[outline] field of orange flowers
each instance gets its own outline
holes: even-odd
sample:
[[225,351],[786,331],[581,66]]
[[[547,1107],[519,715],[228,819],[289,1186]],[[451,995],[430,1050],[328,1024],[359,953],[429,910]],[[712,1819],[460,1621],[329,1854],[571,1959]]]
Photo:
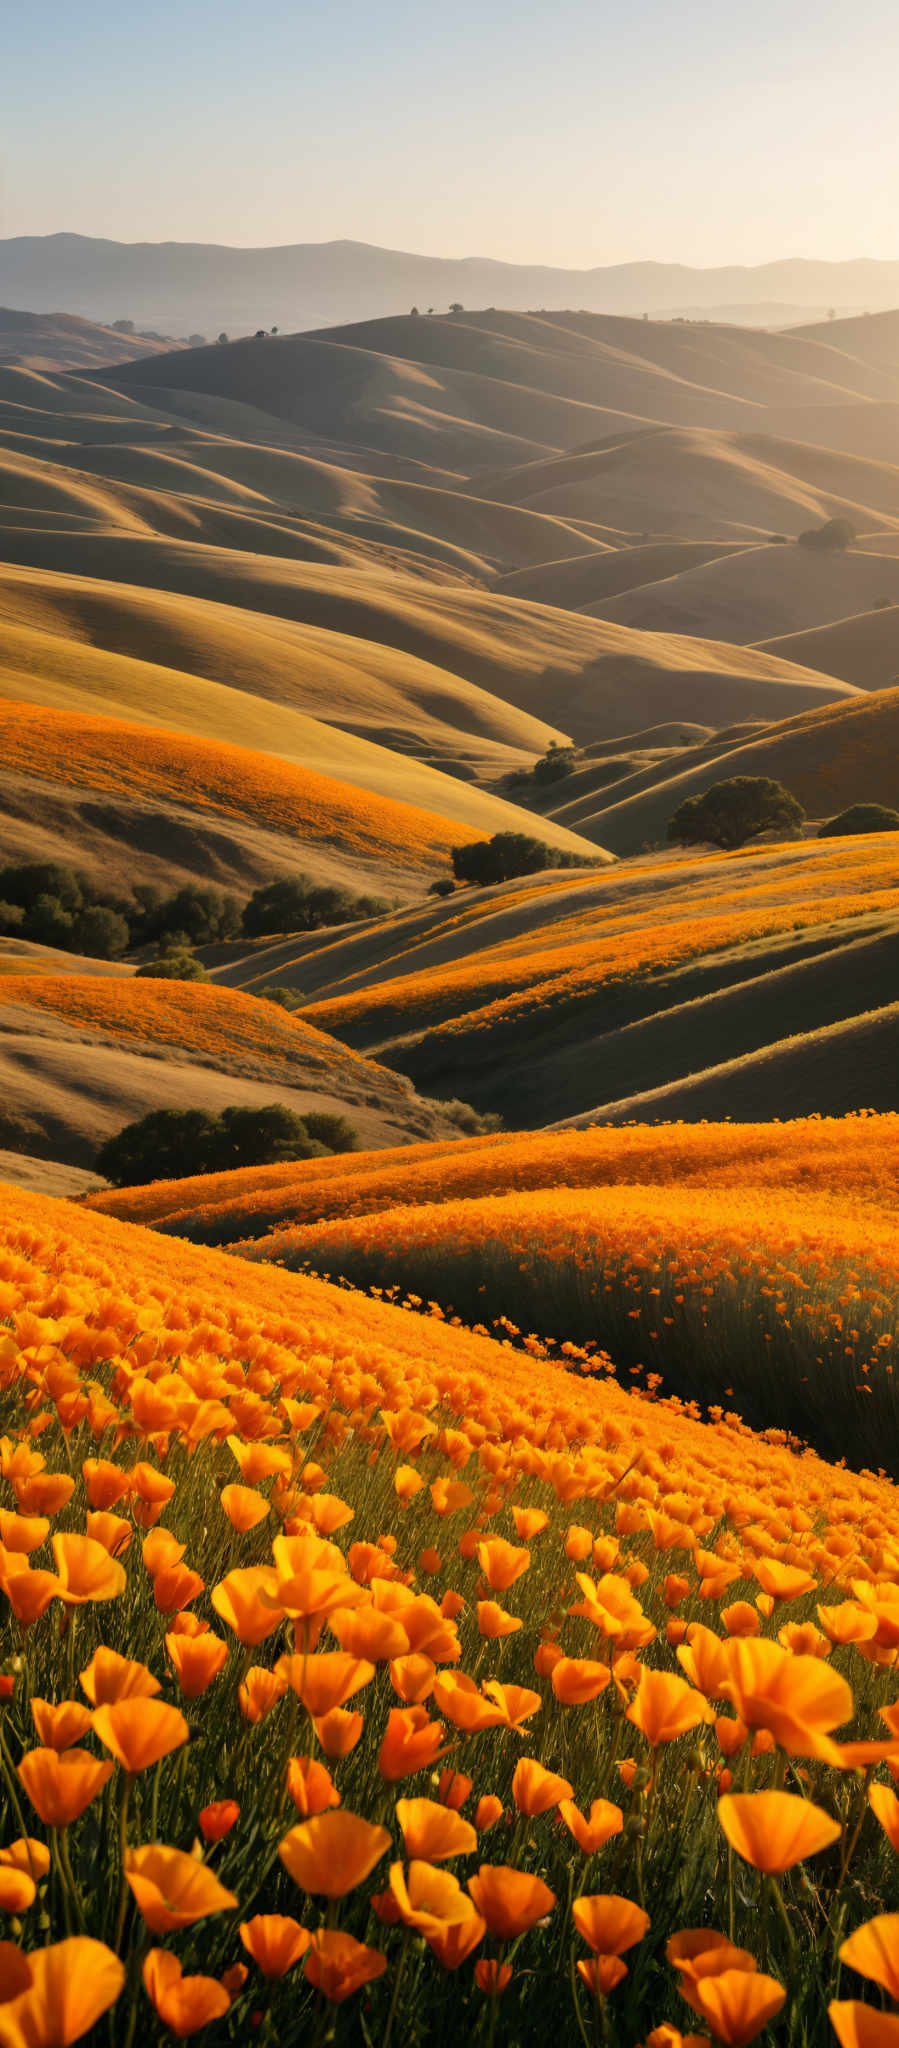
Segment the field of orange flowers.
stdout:
[[299,1227],[325,1219],[366,1215],[401,1205],[456,1201],[517,1190],[576,1189],[622,1184],[690,1186],[696,1188],[796,1188],[800,1193],[839,1192],[871,1206],[880,1214],[899,1214],[896,1160],[899,1149],[899,1114],[866,1115],[837,1118],[810,1117],[786,1122],[631,1125],[494,1134],[188,1178],[101,1193],[87,1203],[98,1211],[219,1244],[263,1234],[274,1226]]
[[611,983],[671,968],[723,949],[849,918],[899,910],[899,856],[885,834],[851,840],[805,842],[795,847],[762,848],[633,872],[624,890],[617,872],[581,883],[591,900],[555,920],[552,914],[558,884],[548,893],[545,919],[537,892],[532,929],[444,964],[391,972],[389,962],[382,979],[306,1005],[302,1014],[322,1029],[370,1046],[423,1025],[436,1036],[483,1031],[586,1000]]
[[894,2048],[899,2029],[899,1700],[899,1497],[889,1481],[795,1454],[775,1431],[756,1437],[732,1414],[701,1424],[677,1401],[649,1401],[605,1375],[582,1377],[475,1333],[67,1205],[5,1189],[0,1200],[0,1775],[0,2044],[5,2048],[171,2041],[405,2045],[475,2035],[486,2044],[571,2040],[623,2048],[767,2042]]
[[301,1061],[306,1072],[319,1068],[324,1076],[356,1065],[361,1076],[371,1071],[371,1063],[276,1006],[238,991],[209,984],[109,976],[104,975],[5,974],[0,986],[3,1002],[29,1006],[60,1018],[63,1022],[141,1049],[149,1044],[180,1049],[206,1063],[240,1071],[241,1062],[249,1062],[254,1072],[262,1066],[271,1077],[290,1084]]
[[312,843],[382,856],[388,849],[394,861],[415,870],[446,857],[452,844],[479,836],[469,828],[387,797],[380,797],[310,769],[225,742],[120,721],[97,714],[75,713],[6,700],[0,707],[0,746],[7,769],[25,775],[45,776],[48,756],[53,758],[55,779],[76,789],[170,800],[173,792],[189,807],[213,810]]
[[881,1217],[850,1198],[738,1186],[726,1190],[675,1186],[544,1190],[398,1207],[284,1230],[238,1248],[249,1258],[273,1260],[367,1287],[395,1290],[418,1305],[432,1300],[467,1324],[555,1336],[554,1349],[592,1342],[645,1382],[707,1405],[729,1400],[754,1426],[779,1426],[836,1457],[850,1444],[853,1457],[895,1471],[899,1399],[892,1362],[899,1353],[899,1231],[895,1217]]

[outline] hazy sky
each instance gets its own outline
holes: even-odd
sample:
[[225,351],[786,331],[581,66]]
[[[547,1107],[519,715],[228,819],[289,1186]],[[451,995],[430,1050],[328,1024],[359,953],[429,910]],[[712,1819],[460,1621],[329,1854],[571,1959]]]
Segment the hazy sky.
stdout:
[[253,245],[349,238],[446,256],[480,254],[577,266],[650,258],[710,265],[786,255],[899,257],[899,125],[896,118],[899,24],[897,0],[568,0],[325,0],[313,7],[300,0],[159,0],[44,0],[40,8],[8,7],[4,13],[0,121],[0,235],[72,231],[127,240],[204,240]]

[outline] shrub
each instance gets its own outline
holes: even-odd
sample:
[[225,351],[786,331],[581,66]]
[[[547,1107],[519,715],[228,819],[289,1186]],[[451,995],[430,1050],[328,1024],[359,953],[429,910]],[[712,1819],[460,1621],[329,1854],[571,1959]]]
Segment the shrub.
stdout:
[[334,1113],[311,1111],[304,1111],[302,1120],[310,1137],[332,1154],[357,1151],[361,1148],[358,1133],[346,1118]]
[[242,928],[241,910],[236,898],[211,888],[186,886],[168,898],[161,898],[156,890],[139,886],[134,891],[140,909],[131,921],[133,943],[140,944],[161,939],[196,945],[214,943],[239,936]]
[[667,836],[669,841],[685,845],[713,844],[727,851],[735,850],[767,830],[798,828],[806,815],[804,809],[779,781],[768,777],[736,776],[720,781],[701,794],[685,799],[668,823]]
[[534,781],[541,786],[549,785],[570,775],[574,769],[578,758],[574,746],[560,746],[552,742],[546,754],[536,762],[532,772]]
[[124,917],[110,905],[103,903],[87,905],[77,913],[71,924],[71,942],[78,952],[101,959],[117,958],[126,951],[129,943],[129,927]]
[[316,885],[303,873],[270,882],[255,890],[243,910],[242,930],[249,937],[313,930],[385,914],[392,906],[384,899],[366,895],[354,896],[350,891],[335,887]]
[[806,529],[798,535],[798,545],[812,550],[829,551],[842,551],[849,547],[856,539],[856,531],[848,520],[841,518],[834,518],[824,523],[821,527]]
[[430,885],[428,893],[431,897],[446,898],[455,893],[455,881],[451,878],[445,877],[437,880]]
[[521,833],[495,833],[489,840],[477,841],[452,849],[453,871],[457,880],[483,886],[539,872],[549,868],[589,866],[590,862],[569,851],[552,847],[535,837]]
[[820,827],[819,836],[825,837],[893,831],[899,831],[899,811],[877,804],[860,803],[850,807]]
[[293,1008],[296,1001],[296,991],[284,985],[267,985],[255,992],[260,1000],[267,1000],[289,1011]]
[[205,968],[187,946],[158,953],[155,958],[137,969],[136,978],[156,978],[170,980],[208,982],[209,976]]
[[311,1135],[306,1120],[282,1104],[274,1103],[260,1107],[230,1106],[218,1114],[196,1109],[156,1111],[126,1126],[98,1150],[97,1169],[117,1186],[133,1186],[157,1179],[173,1179],[324,1155],[327,1150],[352,1150],[346,1139],[355,1135],[341,1117],[325,1117],[319,1121],[335,1127],[343,1142],[331,1148]]

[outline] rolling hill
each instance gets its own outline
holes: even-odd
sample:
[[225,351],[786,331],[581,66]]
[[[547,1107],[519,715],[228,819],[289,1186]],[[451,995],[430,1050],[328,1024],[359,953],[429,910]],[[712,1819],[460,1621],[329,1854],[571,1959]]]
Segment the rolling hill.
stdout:
[[40,372],[100,368],[127,360],[182,347],[183,343],[157,333],[124,333],[71,314],[55,312],[39,314],[0,306],[0,366],[13,365]]
[[92,1166],[98,1146],[127,1123],[158,1109],[201,1107],[215,1112],[231,1104],[260,1107],[276,1099],[302,1114],[305,1108],[345,1113],[366,1144],[389,1145],[432,1136],[452,1136],[457,1128],[439,1105],[423,1102],[408,1083],[290,1017],[275,1005],[202,984],[30,971],[4,974],[0,983],[0,1143],[8,1148],[84,1169]]

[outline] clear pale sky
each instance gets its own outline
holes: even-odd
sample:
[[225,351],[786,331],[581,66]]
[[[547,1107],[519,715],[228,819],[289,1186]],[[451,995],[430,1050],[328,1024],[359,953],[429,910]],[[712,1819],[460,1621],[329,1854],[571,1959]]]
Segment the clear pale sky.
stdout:
[[0,236],[67,230],[125,240],[203,240],[252,245],[349,238],[420,252],[582,266],[648,258],[708,265],[761,262],[783,256],[899,258],[899,5],[889,0],[509,0],[267,0],[153,0],[45,0],[41,8],[9,7],[4,16],[0,97]]

